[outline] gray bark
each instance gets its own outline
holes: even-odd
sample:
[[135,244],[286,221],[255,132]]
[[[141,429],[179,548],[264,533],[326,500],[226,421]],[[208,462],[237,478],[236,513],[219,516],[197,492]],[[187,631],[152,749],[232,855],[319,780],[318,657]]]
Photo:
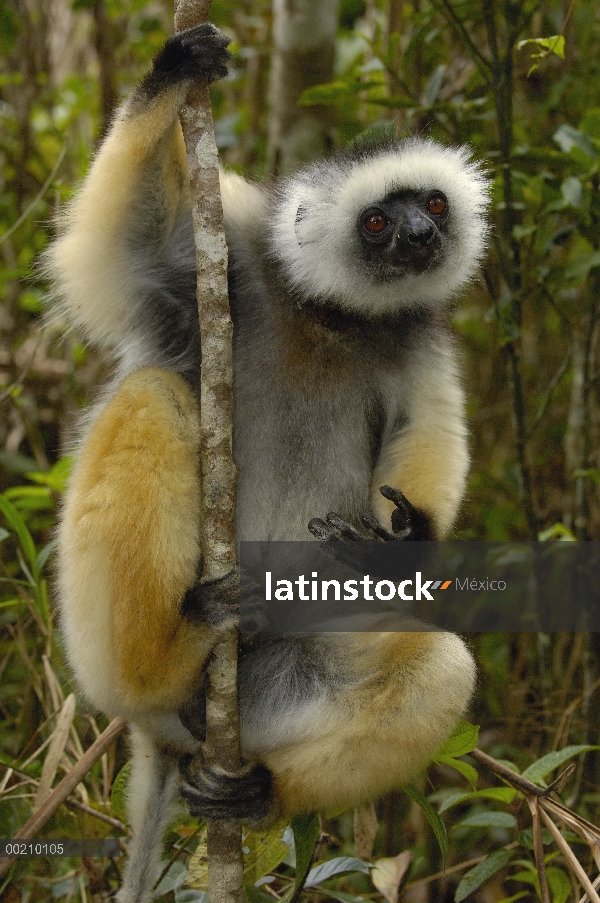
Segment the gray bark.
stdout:
[[289,174],[314,158],[325,155],[331,146],[332,110],[325,106],[300,107],[296,103],[306,89],[332,80],[334,72],[335,42],[338,20],[339,0],[273,0],[273,54],[270,83],[270,119],[268,161],[269,171],[274,174]]

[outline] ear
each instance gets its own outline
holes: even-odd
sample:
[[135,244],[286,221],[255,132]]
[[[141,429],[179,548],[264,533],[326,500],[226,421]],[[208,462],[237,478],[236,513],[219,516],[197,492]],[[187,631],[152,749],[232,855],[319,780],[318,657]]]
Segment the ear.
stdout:
[[295,217],[294,228],[298,244],[302,247],[308,244],[315,243],[315,239],[309,236],[309,230],[307,222],[308,216],[308,211],[305,205],[302,203],[298,206]]

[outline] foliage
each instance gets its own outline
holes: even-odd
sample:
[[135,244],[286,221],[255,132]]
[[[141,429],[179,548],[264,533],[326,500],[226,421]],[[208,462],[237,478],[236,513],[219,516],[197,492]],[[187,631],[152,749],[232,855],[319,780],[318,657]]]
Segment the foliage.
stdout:
[[[598,365],[600,262],[600,32],[594,0],[561,3],[555,0],[411,0],[343,0],[335,81],[307,92],[302,102],[331,104],[339,145],[367,130],[420,131],[445,141],[469,144],[492,176],[493,225],[485,274],[453,316],[465,363],[473,461],[468,500],[456,534],[463,539],[600,539]],[[48,748],[71,687],[63,661],[47,584],[57,499],[67,470],[61,459],[77,408],[107,374],[107,364],[55,321],[39,332],[45,285],[34,264],[50,237],[52,212],[63,205],[77,184],[119,98],[126,94],[171,29],[169,5],[158,0],[1,0],[0,5],[0,334],[0,706],[0,758],[10,768],[0,773],[0,836],[12,837],[29,816]],[[521,793],[474,770],[472,729],[463,727],[438,754],[427,775],[379,803],[380,828],[372,864],[357,864],[348,812],[309,822],[278,838],[280,861],[264,856],[266,871],[247,888],[251,903],[262,903],[279,893],[289,903],[304,880],[307,899],[391,899],[400,887],[400,900],[511,900],[540,897],[530,818]],[[599,640],[594,635],[487,635],[473,639],[481,676],[471,715],[482,726],[480,745],[537,781],[576,753],[577,768],[568,792],[568,805],[593,822],[599,819]],[[235,68],[231,79],[214,87],[217,137],[227,162],[259,177],[265,172],[270,3],[253,0],[234,5],[213,0],[213,19],[234,36]],[[76,795],[77,806],[62,807],[47,827],[48,836],[85,837],[123,836],[126,749],[120,744],[100,761]],[[105,899],[118,882],[120,860],[31,860],[13,870],[7,900]],[[204,901],[203,890],[184,886],[190,858],[201,856],[199,826],[180,812],[168,832],[160,900]],[[69,770],[102,727],[91,715],[78,714],[72,722],[57,772]],[[542,833],[552,903],[578,898],[563,858]],[[576,848],[590,874],[592,855],[582,843]],[[373,867],[388,877],[372,885]],[[262,870],[253,860],[252,878]]]

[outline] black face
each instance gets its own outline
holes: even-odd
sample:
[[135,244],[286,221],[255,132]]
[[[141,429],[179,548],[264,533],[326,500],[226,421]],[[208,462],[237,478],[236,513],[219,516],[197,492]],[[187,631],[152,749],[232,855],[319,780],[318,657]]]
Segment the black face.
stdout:
[[449,203],[444,193],[436,189],[426,191],[404,191],[387,196],[382,202],[364,209],[358,219],[357,226],[366,261],[371,264],[377,277],[383,280],[393,279],[408,273],[421,273],[440,262],[449,214]]

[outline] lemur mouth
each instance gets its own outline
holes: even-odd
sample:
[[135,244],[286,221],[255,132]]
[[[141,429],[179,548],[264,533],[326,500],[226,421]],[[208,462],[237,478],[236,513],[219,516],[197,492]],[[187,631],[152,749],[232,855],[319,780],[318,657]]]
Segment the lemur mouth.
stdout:
[[379,260],[373,268],[373,274],[376,282],[393,282],[405,276],[417,276],[440,265],[442,261],[441,248],[424,248],[420,249],[413,249],[409,254],[396,254],[391,258],[384,260]]
[[384,269],[390,272],[392,278],[397,278],[408,273],[417,274],[425,272],[440,262],[441,248],[436,245],[423,246],[397,249],[384,263]]

